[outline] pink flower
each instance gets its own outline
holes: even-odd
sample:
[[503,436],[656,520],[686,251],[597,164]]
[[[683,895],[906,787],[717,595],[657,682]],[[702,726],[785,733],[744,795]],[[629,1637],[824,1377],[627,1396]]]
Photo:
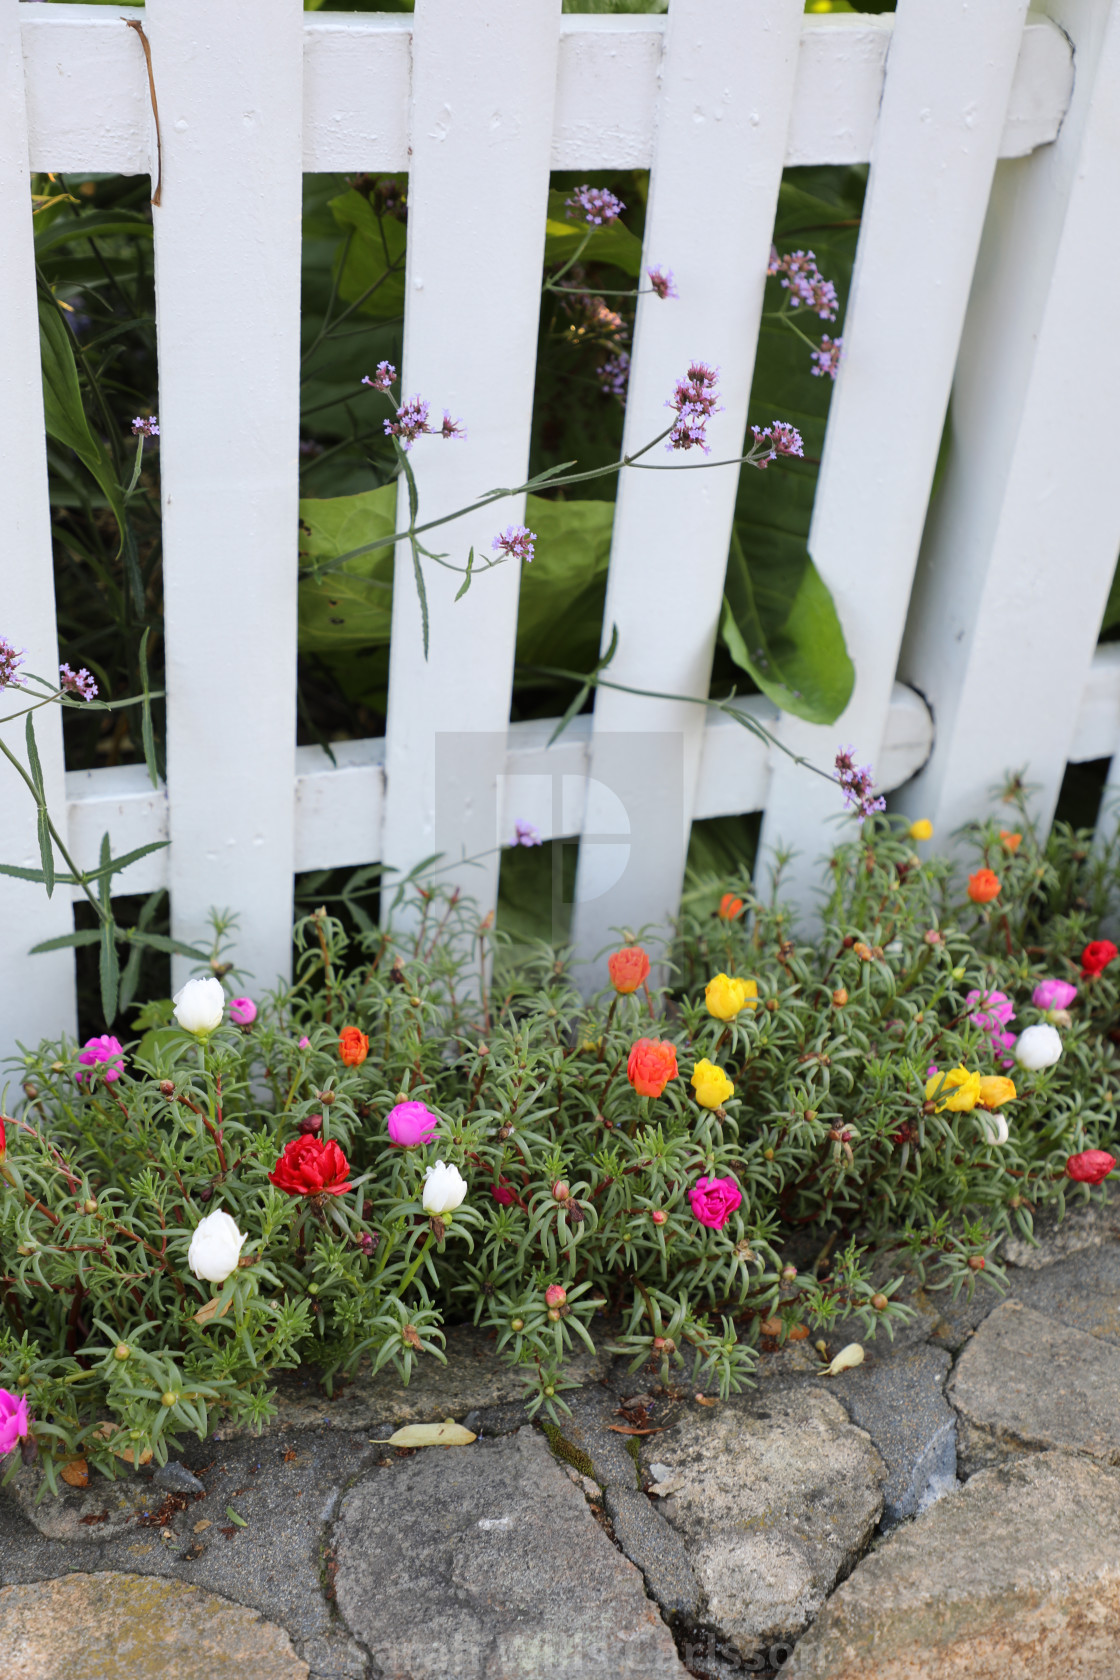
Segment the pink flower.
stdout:
[[[78,1058],[80,1065],[91,1068],[102,1065],[105,1083],[112,1083],[120,1078],[124,1069],[124,1058],[123,1047],[114,1036],[104,1035],[87,1041]],[[80,1072],[76,1075],[76,1081],[80,1084],[90,1076]]]
[[702,1225],[709,1228],[719,1230],[725,1226],[733,1212],[740,1206],[742,1199],[741,1192],[733,1177],[710,1179],[703,1175],[688,1193],[693,1214]]
[[999,990],[983,993],[974,989],[965,996],[965,1007],[971,1011],[969,1020],[994,1038],[1003,1036],[1000,1029],[1015,1018],[1013,1006],[1009,998]]
[[232,998],[229,1008],[230,1018],[234,1024],[247,1027],[253,1023],[257,1015],[257,1008],[253,1000],[247,997]]
[[430,1143],[436,1135],[435,1128],[438,1124],[438,1118],[420,1101],[406,1101],[395,1106],[387,1115],[387,1127],[392,1143],[402,1147],[413,1147]]
[[29,1433],[29,1419],[26,1397],[16,1395],[0,1387],[0,1454],[5,1454],[13,1450],[19,1440],[27,1437]]
[[1058,979],[1047,979],[1036,986],[1032,994],[1032,1002],[1041,1010],[1067,1009],[1077,996],[1077,987],[1072,983]]
[[298,1048],[302,1050],[310,1047],[310,1039],[304,1035],[298,1042]]

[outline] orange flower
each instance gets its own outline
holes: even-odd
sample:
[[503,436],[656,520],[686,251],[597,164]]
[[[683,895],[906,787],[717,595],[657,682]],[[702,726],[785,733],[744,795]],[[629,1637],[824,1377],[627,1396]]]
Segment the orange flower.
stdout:
[[368,1054],[369,1038],[356,1027],[349,1026],[342,1029],[339,1038],[339,1053],[344,1064],[351,1067],[361,1066]]
[[1018,850],[1022,840],[1022,835],[1019,831],[1013,832],[999,830],[999,839],[1008,853],[1015,854]]
[[675,1047],[672,1042],[643,1038],[633,1045],[628,1059],[627,1076],[637,1094],[653,1098],[660,1097],[670,1079],[678,1077],[678,1071]]
[[634,993],[647,979],[651,966],[647,953],[639,946],[627,946],[608,957],[608,969],[611,983],[618,994],[627,995]]
[[982,868],[969,876],[968,885],[968,895],[971,901],[977,904],[986,904],[995,898],[1001,890],[1001,884],[997,875],[989,868]]
[[741,913],[744,907],[742,899],[730,893],[725,893],[721,898],[718,912],[719,918],[728,921],[736,919]]

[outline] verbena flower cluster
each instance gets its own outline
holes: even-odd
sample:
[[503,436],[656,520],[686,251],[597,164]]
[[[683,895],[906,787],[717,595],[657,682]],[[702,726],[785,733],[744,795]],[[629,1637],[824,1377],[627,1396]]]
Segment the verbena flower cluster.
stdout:
[[820,274],[813,251],[798,250],[781,257],[773,246],[767,272],[769,277],[779,277],[782,288],[788,291],[790,309],[804,307],[822,320],[831,321],[837,317],[838,301],[835,286]]
[[723,410],[719,403],[717,386],[719,371],[702,362],[693,362],[688,367],[685,378],[677,380],[673,396],[665,404],[676,412],[677,418],[673,425],[667,446],[668,450],[686,450],[699,446],[705,453],[711,453],[706,438],[706,425],[713,414]]
[[607,189],[583,185],[576,189],[566,203],[569,215],[580,216],[591,226],[603,226],[616,222],[627,206]]
[[26,657],[26,650],[17,650],[13,644],[0,634],[0,692],[6,688],[22,686],[23,679],[17,674]]
[[[981,867],[999,873],[999,897],[977,905],[940,860],[918,857],[930,825],[876,816],[834,857],[820,943],[798,943],[782,905],[757,901],[746,873],[690,884],[672,950],[673,991],[656,984],[649,940],[619,939],[604,993],[585,1002],[564,953],[544,952],[512,968],[488,919],[447,888],[419,887],[406,931],[348,935],[324,910],[297,925],[297,983],[274,998],[233,996],[217,975],[201,975],[164,1004],[145,1005],[131,1033],[46,1045],[23,1058],[8,1087],[0,1157],[0,1447],[17,1465],[38,1451],[51,1482],[78,1455],[107,1473],[169,1453],[185,1436],[268,1417],[276,1373],[300,1362],[331,1382],[367,1363],[409,1371],[438,1351],[446,1324],[473,1319],[523,1373],[530,1406],[562,1407],[570,1350],[604,1337],[639,1367],[730,1390],[748,1380],[758,1352],[818,1333],[863,1340],[902,1321],[905,1276],[956,1291],[1000,1274],[998,1238],[1112,1173],[1118,1077],[1109,1031],[1120,1006],[1120,960],[1099,927],[1117,883],[1116,861],[1060,830],[1042,851],[1032,836],[980,833]],[[477,958],[497,940],[499,964],[490,984]],[[787,1260],[794,1234],[820,1262]]]

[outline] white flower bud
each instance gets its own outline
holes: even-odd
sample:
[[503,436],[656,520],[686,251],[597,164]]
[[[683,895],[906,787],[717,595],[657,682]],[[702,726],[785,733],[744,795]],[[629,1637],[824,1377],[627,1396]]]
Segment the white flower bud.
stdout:
[[451,1213],[460,1206],[467,1194],[467,1184],[455,1166],[438,1161],[426,1169],[423,1189],[422,1206],[429,1215],[444,1216]]
[[1028,1070],[1037,1071],[1054,1065],[1062,1055],[1062,1042],[1058,1031],[1049,1023],[1040,1023],[1027,1027],[1019,1036],[1014,1049],[1015,1058],[1021,1066]]
[[206,1035],[212,1032],[221,1024],[225,1002],[225,995],[220,981],[213,977],[190,979],[173,998],[175,1019],[180,1027],[193,1034]]
[[217,1209],[201,1220],[193,1233],[188,1252],[188,1266],[195,1276],[217,1284],[224,1282],[238,1267],[241,1248],[247,1239],[240,1231],[235,1220],[224,1209]]
[[998,1111],[987,1113],[977,1110],[975,1116],[989,1145],[1001,1145],[1007,1142],[1009,1137],[1009,1126],[1004,1116]]

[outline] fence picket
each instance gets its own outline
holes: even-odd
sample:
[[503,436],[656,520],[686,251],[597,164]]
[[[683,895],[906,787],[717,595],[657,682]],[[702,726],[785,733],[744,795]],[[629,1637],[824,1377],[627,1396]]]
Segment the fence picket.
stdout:
[[[643,264],[671,267],[681,295],[675,301],[647,293],[639,299],[623,444],[626,453],[642,446],[667,425],[666,401],[693,359],[720,365],[723,412],[708,433],[716,458],[737,455],[743,438],[772,228],[786,145],[803,11],[801,0],[771,0],[746,8],[737,0],[675,0],[669,15],[656,143],[647,210]],[[596,695],[588,811],[577,879],[573,937],[589,986],[606,975],[592,959],[614,926],[660,922],[676,908],[683,872],[703,738],[705,708],[673,700],[651,700],[600,688]],[[617,623],[620,639],[610,677],[629,686],[695,696],[707,694],[738,476],[734,468],[692,472],[700,455],[675,456],[676,470],[623,472],[619,485],[604,621],[604,643]],[[617,842],[596,846],[594,832],[614,836],[617,805],[625,809],[632,836],[656,834],[655,845],[637,845],[622,876],[616,880]],[[650,459],[665,467],[665,448],[660,444]]]
[[[784,743],[822,768],[830,768],[839,744],[853,742],[862,761],[876,761],[882,745],[907,605],[967,301],[1024,24],[1025,0],[998,0],[979,8],[964,0],[902,0],[897,11],[843,336],[845,348],[831,408],[809,540],[810,551],[836,602],[856,673],[853,698],[835,727],[814,727],[785,715],[779,732]],[[776,765],[762,828],[759,877],[761,883],[784,843],[800,848],[782,875],[792,901],[808,908],[820,881],[819,856],[835,841],[840,804],[837,788],[786,761]]]
[[[0,636],[27,652],[25,668],[50,679],[57,671],[58,659],[28,158],[23,66],[17,0],[0,0],[0,225],[5,230],[0,246],[0,457],[6,464],[4,515],[8,556],[0,604]],[[0,1009],[4,1047],[76,1030],[73,954],[64,950],[28,959],[31,944],[71,931],[74,921],[68,892],[59,887],[48,902],[41,887],[0,876]],[[39,866],[34,805],[13,768],[0,761],[0,810],[3,814],[1,862],[35,868]],[[65,809],[61,715],[53,707],[39,714],[36,733],[49,804],[57,819]],[[14,723],[4,729],[5,744],[22,757],[23,725]],[[19,709],[19,689],[7,689],[0,700],[0,716]],[[0,1108],[5,1082],[0,1076]]]
[[[302,161],[300,128],[303,19],[301,0],[149,0],[146,16],[163,132],[163,204],[154,213],[159,358],[172,920],[176,938],[205,941],[209,908],[228,905],[242,918],[237,957],[262,988],[289,972],[294,841],[298,399]],[[176,979],[190,971],[189,959],[175,958]]]
[[[466,425],[465,441],[420,438],[413,452],[423,520],[452,511],[491,487],[521,483],[528,463],[560,13],[559,0],[418,0],[414,26],[412,135],[403,381],[405,394],[428,398],[437,424],[444,406]],[[516,561],[476,579],[461,601],[454,600],[463,579],[429,560],[423,563],[430,616],[430,654],[426,663],[412,557],[403,543],[397,556],[391,637],[383,859],[399,871],[442,849],[450,858],[490,854],[455,876],[486,912],[497,900],[498,777],[505,767],[519,583]],[[472,546],[481,567],[495,534],[523,519],[524,498],[518,496],[431,533],[425,544],[462,567]],[[489,327],[480,323],[477,289],[490,288]],[[408,499],[402,486],[400,517],[407,524]]]
[[900,799],[901,808],[930,816],[944,841],[962,821],[982,815],[1004,773],[1025,767],[1043,829],[1048,828],[1074,738],[1120,538],[1119,417],[1120,351],[1113,336],[1088,326],[1084,305],[1085,275],[1112,272],[1120,261],[1120,225],[1114,212],[1120,190],[1120,5],[1064,0],[1048,9],[1077,42],[1077,78],[1071,107],[1058,142],[1040,157],[1000,167],[960,357],[953,399],[953,454],[926,538],[903,655],[903,669],[931,697],[937,716],[937,744],[929,766]]

